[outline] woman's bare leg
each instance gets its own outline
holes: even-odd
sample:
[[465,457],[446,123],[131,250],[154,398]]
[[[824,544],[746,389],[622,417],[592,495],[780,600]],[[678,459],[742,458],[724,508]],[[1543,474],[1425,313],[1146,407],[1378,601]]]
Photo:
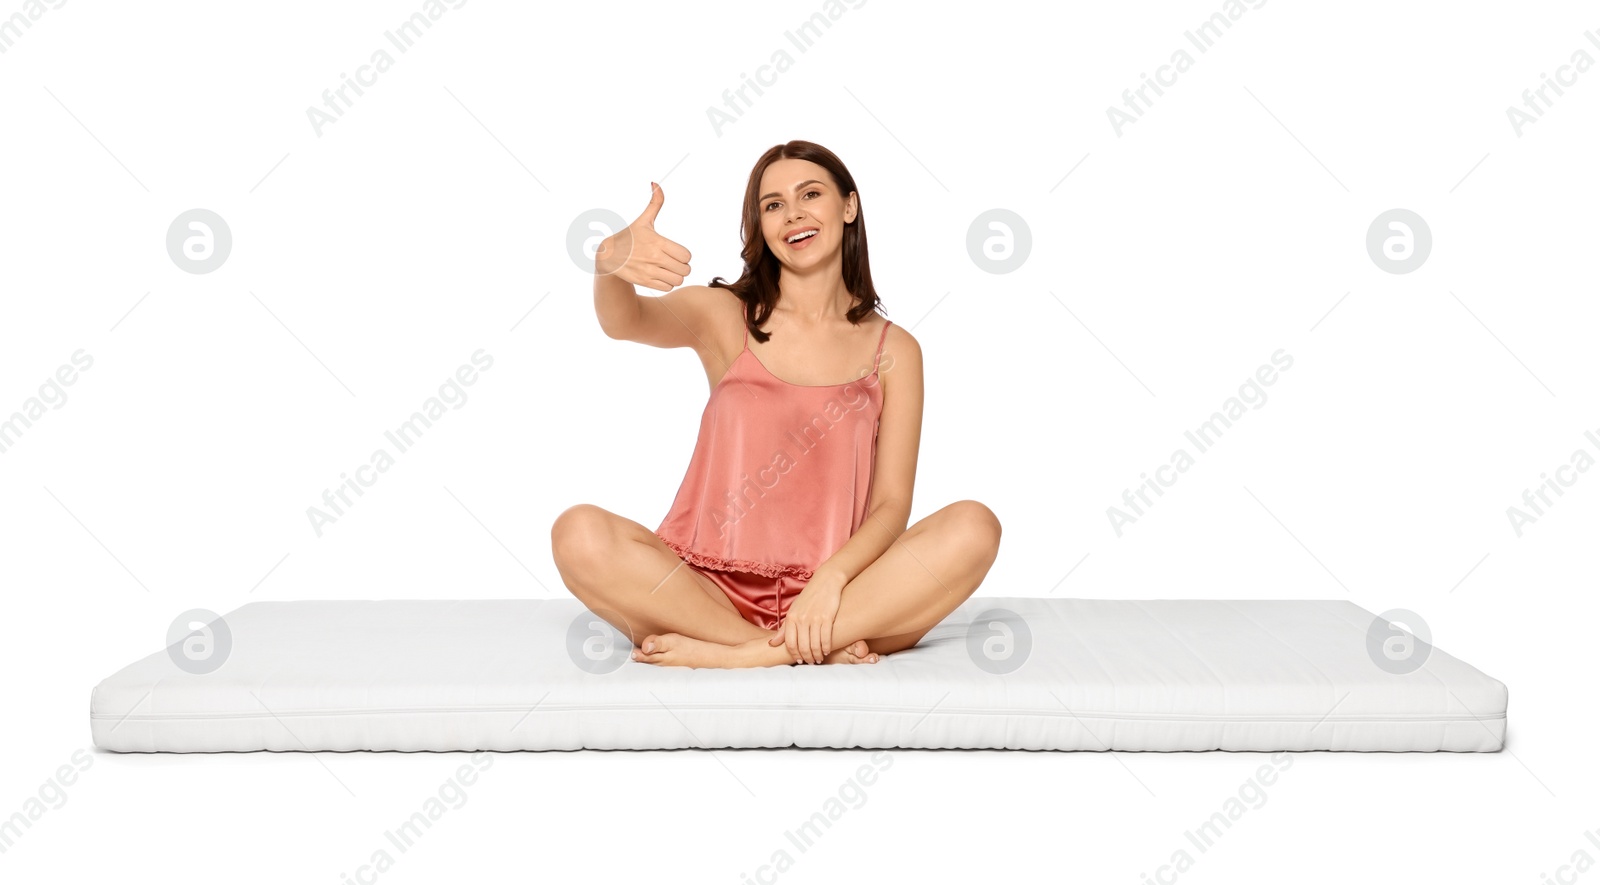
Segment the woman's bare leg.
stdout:
[[[997,556],[1002,527],[991,510],[977,501],[958,501],[932,514],[907,529],[880,557],[845,586],[833,625],[832,644],[835,653],[859,640],[865,641],[871,654],[884,655],[910,647],[966,600],[980,584]],[[729,663],[716,666],[771,666],[794,662],[785,645],[769,646],[765,638],[741,643]],[[635,656],[651,663],[674,663],[670,647],[666,654]]]
[[832,641],[833,648],[863,638],[874,653],[887,654],[912,647],[930,630],[967,600],[981,583],[997,557],[1002,527],[991,509],[976,501],[966,500],[953,503],[915,523],[871,565],[846,586],[833,626]]
[[639,523],[593,505],[579,504],[562,512],[551,527],[552,550],[559,573],[569,590],[593,612],[613,625],[638,647],[649,634],[672,632],[729,646],[773,634],[741,617],[721,589],[690,568],[649,529]]

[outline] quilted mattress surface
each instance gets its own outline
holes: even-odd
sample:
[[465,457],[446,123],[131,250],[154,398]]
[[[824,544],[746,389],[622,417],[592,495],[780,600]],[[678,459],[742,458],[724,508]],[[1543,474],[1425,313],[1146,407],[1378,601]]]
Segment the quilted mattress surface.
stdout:
[[688,669],[633,662],[629,641],[571,598],[548,600],[253,601],[213,622],[201,664],[185,657],[187,639],[118,670],[92,689],[90,719],[95,745],[120,752],[387,750],[414,751],[806,747],[1073,750],[1216,750],[1497,751],[1503,746],[1508,693],[1504,684],[1437,648],[1420,645],[1422,666],[1400,673],[1372,651],[1373,614],[1343,600],[1112,600],[990,597],[969,599],[914,647],[870,665],[803,665],[750,669]]

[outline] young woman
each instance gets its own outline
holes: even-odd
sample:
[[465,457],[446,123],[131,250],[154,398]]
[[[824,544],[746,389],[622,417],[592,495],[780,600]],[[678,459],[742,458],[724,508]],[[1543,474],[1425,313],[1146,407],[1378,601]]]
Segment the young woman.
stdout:
[[[912,646],[975,591],[997,556],[1001,528],[990,508],[972,500],[957,501],[908,527],[921,428],[923,382],[920,346],[910,333],[881,316],[868,265],[867,238],[855,180],[834,153],[808,141],[791,141],[764,152],[749,176],[743,209],[744,270],[737,282],[684,287],[691,253],[654,230],[665,193],[653,182],[650,202],[636,221],[604,241],[596,255],[595,310],[606,336],[661,347],[693,347],[712,385],[688,471],[669,512],[656,530],[593,505],[579,504],[562,512],[552,527],[553,555],[562,579],[575,596],[634,642],[633,660],[665,665],[726,668],[811,663],[875,663],[883,656]],[[635,284],[668,294],[640,297]]]

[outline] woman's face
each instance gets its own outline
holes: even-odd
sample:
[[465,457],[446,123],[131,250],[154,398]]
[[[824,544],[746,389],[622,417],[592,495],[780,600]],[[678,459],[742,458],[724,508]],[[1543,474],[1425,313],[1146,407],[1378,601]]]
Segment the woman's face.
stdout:
[[[856,215],[856,195],[840,193],[831,176],[824,168],[808,160],[786,158],[774,162],[763,172],[758,207],[763,236],[769,249],[787,267],[809,267],[825,262],[840,251],[846,223],[853,221]],[[790,237],[812,230],[810,235],[791,243]]]

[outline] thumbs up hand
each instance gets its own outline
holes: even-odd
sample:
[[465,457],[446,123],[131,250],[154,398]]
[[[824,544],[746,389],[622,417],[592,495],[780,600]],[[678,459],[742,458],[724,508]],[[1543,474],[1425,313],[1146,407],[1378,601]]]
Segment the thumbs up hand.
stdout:
[[686,248],[656,232],[655,227],[658,215],[664,203],[664,193],[658,184],[652,182],[652,196],[641,215],[626,228],[604,239],[596,253],[596,273],[612,274],[632,284],[667,292],[682,284],[690,269],[691,254]]

